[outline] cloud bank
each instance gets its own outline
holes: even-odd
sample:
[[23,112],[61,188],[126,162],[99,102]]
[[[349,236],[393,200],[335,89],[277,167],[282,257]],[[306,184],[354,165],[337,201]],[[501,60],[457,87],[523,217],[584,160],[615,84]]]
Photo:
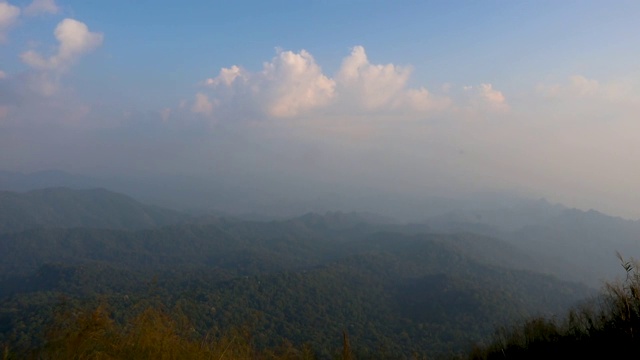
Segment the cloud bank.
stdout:
[[[180,174],[203,173],[236,178],[269,179],[283,186],[314,181],[368,187],[392,192],[454,194],[460,191],[515,189],[543,195],[571,204],[589,204],[598,199],[604,202],[596,207],[608,210],[616,206],[631,213],[639,200],[640,173],[634,170],[640,150],[637,139],[640,127],[636,114],[640,113],[639,79],[597,79],[584,74],[575,74],[541,84],[518,84],[504,91],[504,85],[486,78],[459,84],[422,84],[411,65],[378,62],[360,45],[347,50],[334,71],[327,72],[308,50],[278,50],[255,70],[233,62],[210,77],[199,73],[197,89],[188,89],[180,106],[162,102],[157,109],[132,110],[124,106],[106,107],[99,91],[76,94],[72,82],[74,65],[104,44],[105,35],[78,20],[65,17],[53,30],[55,44],[23,44],[28,50],[16,55],[26,69],[16,74],[8,67],[0,69],[0,167],[29,171],[50,168],[82,171],[102,167],[112,172],[148,171]],[[5,38],[23,16],[60,13],[54,1],[34,1],[23,10],[0,1],[0,35]],[[150,98],[163,90],[148,88]]]
[[59,8],[55,2],[55,0],[34,0],[31,4],[27,6],[24,10],[25,15],[32,16],[43,14],[56,14],[59,12]]
[[[276,56],[264,64],[260,72],[251,72],[238,65],[222,68],[217,76],[203,81],[206,90],[197,94],[192,108],[193,112],[208,115],[216,114],[215,107],[232,107],[242,109],[251,109],[250,114],[255,117],[282,118],[325,116],[341,116],[387,112],[394,113],[412,113],[423,116],[453,109],[464,104],[455,104],[454,100],[445,95],[434,95],[426,87],[412,88],[408,86],[412,67],[389,64],[373,64],[368,58],[363,46],[355,46],[345,58],[335,75],[331,76],[324,73],[311,54],[304,50],[298,52],[278,50]],[[482,84],[466,106],[501,111],[509,110],[505,97],[490,84]]]
[[18,7],[10,4],[4,1],[0,1],[0,43],[6,42],[7,38],[7,33],[12,26],[16,23],[20,15],[21,11]]

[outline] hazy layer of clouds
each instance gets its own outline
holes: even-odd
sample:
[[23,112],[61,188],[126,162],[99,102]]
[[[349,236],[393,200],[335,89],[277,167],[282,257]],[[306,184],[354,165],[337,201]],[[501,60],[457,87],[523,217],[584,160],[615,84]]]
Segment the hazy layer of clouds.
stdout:
[[207,115],[211,115],[213,111],[213,105],[210,101],[207,95],[202,93],[196,94],[196,99],[192,107],[192,112]]
[[25,15],[32,16],[43,14],[56,14],[59,12],[59,8],[55,2],[55,0],[34,0],[31,4],[27,6],[24,10]]
[[[83,127],[91,125],[81,122],[91,111],[91,106],[83,103],[73,89],[65,85],[64,78],[75,63],[84,55],[90,52],[102,44],[103,37],[101,33],[91,32],[85,23],[74,19],[66,18],[59,22],[53,32],[58,43],[52,55],[47,58],[34,50],[29,50],[20,54],[20,58],[30,69],[14,74],[2,73],[0,77],[0,104],[5,125],[9,126],[12,131],[35,131],[32,126],[66,126]],[[51,12],[56,3],[35,1],[31,5],[31,11]]]
[[76,61],[80,57],[101,45],[103,40],[103,34],[89,31],[87,25],[79,21],[68,18],[60,22],[57,26],[54,32],[55,36],[59,43],[57,50],[54,54],[47,58],[43,56],[33,49],[25,52],[21,55],[21,59],[32,68],[40,70],[49,70],[60,71],[65,70]]
[[[334,74],[328,74],[308,50],[279,50],[257,70],[246,69],[242,64],[230,64],[215,75],[200,82],[187,100],[175,99],[175,103],[142,110],[106,106],[97,96],[90,93],[80,96],[65,82],[83,56],[103,45],[104,35],[82,21],[66,18],[53,29],[57,44],[45,44],[18,54],[28,69],[16,74],[0,70],[0,168],[28,171],[50,168],[79,172],[148,173],[194,174],[257,182],[267,179],[285,189],[288,184],[344,184],[398,193],[453,195],[471,191],[512,190],[580,206],[640,217],[637,205],[640,201],[640,173],[635,165],[640,154],[638,114],[640,110],[639,78],[597,79],[578,73],[536,84],[518,84],[518,91],[508,91],[491,79],[459,84],[415,84],[412,64],[401,64],[402,54],[395,54],[399,64],[376,62],[361,45],[346,51]],[[0,35],[5,36],[20,17],[20,9],[0,1]],[[35,1],[27,8],[32,15],[60,11],[53,1]]]
[[7,33],[12,26],[16,23],[19,17],[21,12],[20,8],[9,3],[5,1],[0,1],[0,43],[5,42],[7,38]]

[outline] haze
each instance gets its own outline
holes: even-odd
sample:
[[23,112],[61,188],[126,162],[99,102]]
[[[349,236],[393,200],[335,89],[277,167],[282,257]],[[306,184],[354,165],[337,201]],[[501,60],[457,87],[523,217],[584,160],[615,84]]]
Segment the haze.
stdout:
[[510,2],[252,1],[214,2],[122,1],[0,0],[0,170],[30,172],[54,169],[94,177],[176,179],[174,190],[199,184],[200,197],[206,199],[206,189],[242,184],[259,198],[263,193],[294,194],[302,199],[328,193],[340,197],[362,188],[369,194],[395,194],[404,198],[465,195],[497,192],[538,197],[584,209],[592,208],[628,218],[640,219],[640,171],[637,165],[640,154],[640,83],[638,22],[640,2]]

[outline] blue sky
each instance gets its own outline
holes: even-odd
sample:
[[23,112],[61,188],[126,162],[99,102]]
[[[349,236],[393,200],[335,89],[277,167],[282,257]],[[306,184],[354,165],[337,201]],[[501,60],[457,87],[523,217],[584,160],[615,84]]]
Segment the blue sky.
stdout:
[[506,190],[541,196],[585,208],[593,207],[632,217],[639,217],[640,172],[634,166],[640,151],[640,125],[635,118],[640,108],[639,27],[640,3],[633,1],[262,1],[128,1],[0,0],[0,169],[30,171],[55,168],[82,173],[185,173],[206,176],[223,171],[226,177],[270,177],[275,181],[321,179],[326,183],[366,185],[388,191],[455,193],[465,191]]

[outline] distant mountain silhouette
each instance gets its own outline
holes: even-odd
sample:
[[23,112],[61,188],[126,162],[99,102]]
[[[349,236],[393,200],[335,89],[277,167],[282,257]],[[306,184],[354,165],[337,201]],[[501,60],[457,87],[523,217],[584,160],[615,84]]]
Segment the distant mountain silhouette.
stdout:
[[51,227],[66,228],[77,227],[123,229],[141,229],[177,223],[187,220],[188,216],[178,212],[153,206],[145,205],[125,195],[102,189],[75,190],[67,188],[48,188],[22,193],[7,191],[0,191],[0,232],[18,231],[38,227]]
[[76,189],[82,189],[95,188],[104,186],[100,181],[89,177],[79,175],[75,175],[59,170],[49,170],[30,173],[25,173],[6,171],[0,170],[0,190],[23,192],[38,189],[53,187],[64,187]]

